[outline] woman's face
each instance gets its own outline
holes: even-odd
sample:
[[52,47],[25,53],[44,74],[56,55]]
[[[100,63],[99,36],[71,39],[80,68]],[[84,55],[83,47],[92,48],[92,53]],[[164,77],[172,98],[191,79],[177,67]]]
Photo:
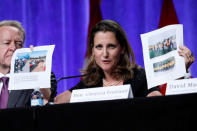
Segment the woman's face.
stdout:
[[122,54],[122,50],[120,46],[120,45],[117,40],[114,33],[109,31],[105,32],[100,31],[96,33],[94,39],[94,46],[92,50],[94,57],[95,60],[98,66],[106,73],[110,73],[116,66],[119,60],[120,56],[121,52]]

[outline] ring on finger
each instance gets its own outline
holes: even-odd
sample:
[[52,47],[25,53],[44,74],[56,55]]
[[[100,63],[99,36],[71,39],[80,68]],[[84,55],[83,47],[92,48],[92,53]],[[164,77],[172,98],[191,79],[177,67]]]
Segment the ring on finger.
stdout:
[[189,56],[189,57],[193,57],[193,53],[191,52]]

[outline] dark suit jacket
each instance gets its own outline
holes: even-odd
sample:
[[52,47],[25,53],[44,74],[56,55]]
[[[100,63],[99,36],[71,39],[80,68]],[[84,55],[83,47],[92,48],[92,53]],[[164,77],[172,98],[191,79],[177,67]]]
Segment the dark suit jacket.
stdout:
[[[8,101],[7,108],[23,107],[31,106],[30,105],[30,103],[31,95],[34,90],[33,89],[30,89],[26,90],[12,90],[10,93]],[[57,90],[57,84],[55,76],[53,72],[51,74],[51,95],[49,101],[53,101],[53,99],[56,95],[57,91],[56,88]]]
[[12,90],[9,96],[7,107],[8,108],[21,107],[25,107],[30,105],[30,102],[31,94],[33,91],[33,89],[29,90]]

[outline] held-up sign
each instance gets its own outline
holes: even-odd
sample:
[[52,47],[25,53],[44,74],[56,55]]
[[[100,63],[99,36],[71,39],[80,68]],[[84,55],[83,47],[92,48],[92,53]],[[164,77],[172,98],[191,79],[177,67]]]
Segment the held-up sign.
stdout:
[[95,88],[81,89],[73,90],[72,93],[70,102],[72,103],[77,102],[81,102],[94,101],[111,100],[118,99],[122,99],[133,98],[133,94],[130,85],[122,85],[120,86],[101,87]]
[[197,78],[193,78],[191,79],[186,79],[171,81],[167,83],[166,94],[167,95],[183,94],[190,93],[196,93],[197,91]]

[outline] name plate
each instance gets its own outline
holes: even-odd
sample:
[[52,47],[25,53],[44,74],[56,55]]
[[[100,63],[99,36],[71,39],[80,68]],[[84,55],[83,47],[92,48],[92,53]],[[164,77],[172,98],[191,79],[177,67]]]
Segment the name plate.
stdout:
[[191,79],[186,79],[171,81],[167,83],[166,94],[167,95],[183,94],[190,93],[196,93],[197,91],[197,78],[193,78]]
[[95,101],[109,100],[120,99],[124,99],[133,98],[133,94],[131,90],[131,86],[129,85],[120,85],[122,86],[117,86],[103,87],[91,88],[85,89],[81,89],[73,90],[72,93],[70,102],[72,103],[76,102],[80,102]]

